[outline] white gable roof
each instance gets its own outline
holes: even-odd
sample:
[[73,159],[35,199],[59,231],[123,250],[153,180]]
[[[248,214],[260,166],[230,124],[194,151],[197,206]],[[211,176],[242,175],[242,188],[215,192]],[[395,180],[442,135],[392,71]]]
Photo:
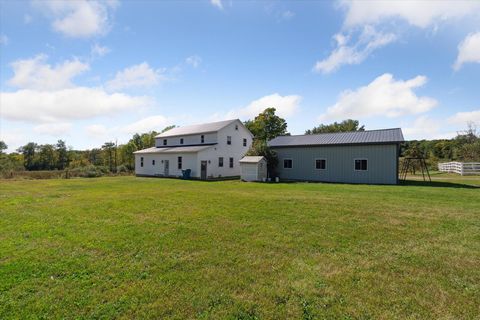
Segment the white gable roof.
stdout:
[[156,154],[163,153],[161,154],[174,153],[195,153],[209,148],[213,146],[209,145],[206,145],[208,146],[191,146],[169,147],[153,147],[141,150],[135,151],[134,154]]
[[208,123],[191,125],[181,127],[177,127],[169,130],[156,136],[156,138],[173,137],[175,136],[188,135],[206,133],[212,132],[216,132],[230,124],[236,121],[240,121],[237,118],[232,120],[228,120]]
[[262,156],[245,156],[238,162],[243,163],[258,163],[264,159],[266,159]]

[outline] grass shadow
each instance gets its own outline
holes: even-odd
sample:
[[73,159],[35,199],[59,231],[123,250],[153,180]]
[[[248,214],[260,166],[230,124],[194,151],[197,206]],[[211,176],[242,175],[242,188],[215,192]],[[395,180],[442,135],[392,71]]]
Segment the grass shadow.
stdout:
[[442,181],[431,181],[411,180],[407,180],[405,181],[400,181],[399,185],[402,186],[425,186],[432,187],[453,188],[478,189],[480,189],[480,186],[475,185],[458,183]]

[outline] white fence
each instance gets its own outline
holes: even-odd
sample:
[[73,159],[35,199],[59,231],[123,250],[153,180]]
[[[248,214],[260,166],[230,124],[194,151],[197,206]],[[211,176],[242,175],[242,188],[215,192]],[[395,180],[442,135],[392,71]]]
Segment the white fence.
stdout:
[[443,172],[456,173],[462,175],[471,175],[480,174],[480,162],[472,162],[468,163],[458,162],[448,162],[446,163],[439,163],[438,166],[439,171]]

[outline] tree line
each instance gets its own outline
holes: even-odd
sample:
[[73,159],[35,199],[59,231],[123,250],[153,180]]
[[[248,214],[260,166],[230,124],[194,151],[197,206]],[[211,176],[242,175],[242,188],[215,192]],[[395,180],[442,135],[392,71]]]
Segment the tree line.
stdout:
[[[93,166],[99,168],[104,172],[112,173],[133,171],[135,162],[134,155],[135,151],[155,146],[155,136],[176,126],[172,125],[165,128],[161,132],[152,131],[140,134],[134,134],[126,144],[119,144],[109,140],[99,147],[81,151],[68,148],[65,141],[59,140],[54,144],[39,144],[30,142],[11,153],[6,154],[7,145],[0,140],[0,172],[13,171],[61,170]],[[480,133],[472,123],[466,130],[458,133],[454,139],[407,141],[401,145],[401,157],[424,157],[431,167],[436,167],[437,162],[444,161],[480,161]],[[253,119],[245,121],[245,125],[254,135],[254,141],[247,155],[261,155],[266,157],[270,168],[275,168],[278,162],[275,153],[268,148],[267,141],[281,135],[289,135],[287,121],[276,114],[276,108],[267,108]],[[349,119],[329,124],[321,124],[311,129],[306,130],[304,134],[315,134],[337,132],[364,131],[366,126],[360,124],[358,120]]]

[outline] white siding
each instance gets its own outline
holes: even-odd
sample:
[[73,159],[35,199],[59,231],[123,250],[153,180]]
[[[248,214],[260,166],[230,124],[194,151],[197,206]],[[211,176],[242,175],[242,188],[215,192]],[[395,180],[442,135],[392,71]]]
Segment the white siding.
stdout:
[[263,160],[257,163],[240,163],[241,171],[241,179],[245,181],[261,181],[264,179],[262,178],[267,178],[267,165],[265,160]]
[[[177,169],[177,156],[183,156],[183,169],[192,169],[191,177],[200,178],[201,173],[200,170],[201,161],[207,161],[207,176],[211,178],[240,176],[240,172],[239,160],[245,155],[252,143],[253,136],[243,125],[238,119],[217,132],[204,134],[205,138],[205,143],[218,143],[210,147],[197,153],[190,153],[176,154],[172,153],[166,154],[161,153],[157,154],[135,154],[135,170],[137,175],[163,175],[164,169],[164,164],[160,161],[168,159],[170,168],[169,175],[174,176],[180,176],[182,171]],[[167,146],[180,146],[180,138],[184,139],[183,145],[201,145],[200,141],[201,134],[165,138],[167,141]],[[163,138],[156,138],[156,146],[163,147]],[[223,157],[223,167],[218,167],[218,161],[219,157]],[[144,156],[144,167],[140,167],[140,158]],[[231,136],[231,145],[227,145],[227,136]],[[150,165],[152,158],[156,160],[155,166]],[[233,168],[230,168],[230,158],[233,158]],[[243,146],[243,139],[247,140],[246,146]]]

